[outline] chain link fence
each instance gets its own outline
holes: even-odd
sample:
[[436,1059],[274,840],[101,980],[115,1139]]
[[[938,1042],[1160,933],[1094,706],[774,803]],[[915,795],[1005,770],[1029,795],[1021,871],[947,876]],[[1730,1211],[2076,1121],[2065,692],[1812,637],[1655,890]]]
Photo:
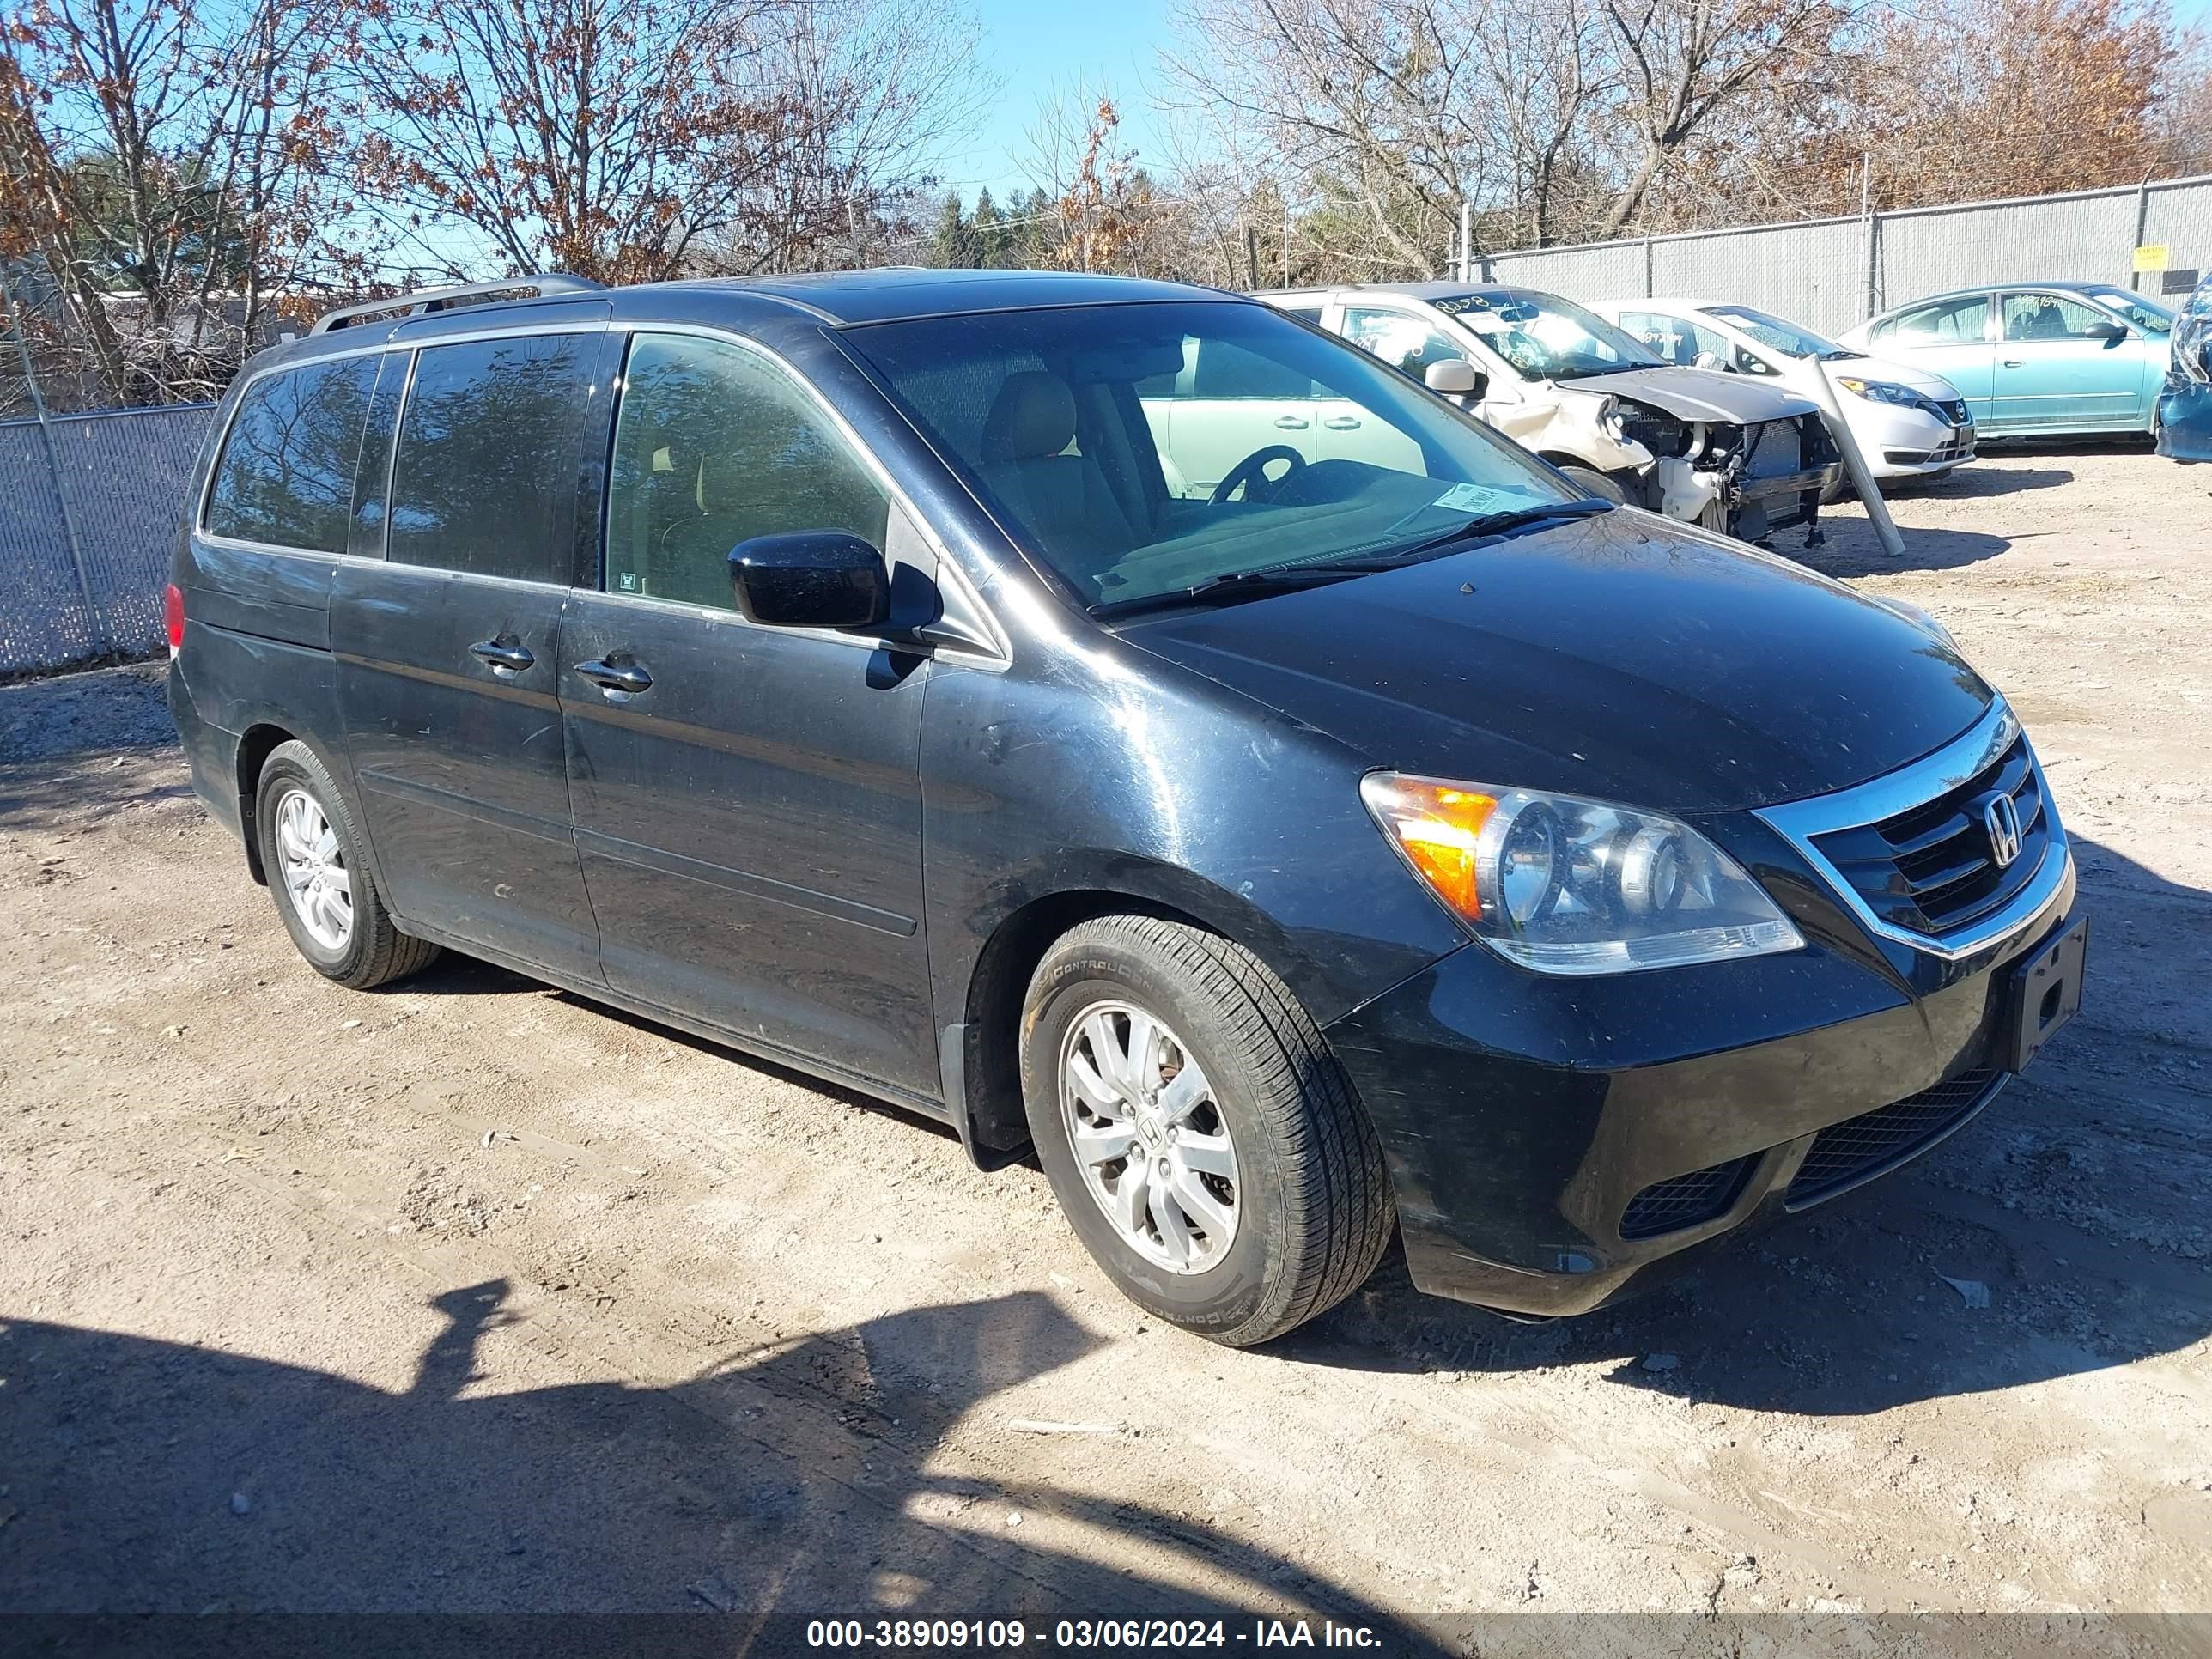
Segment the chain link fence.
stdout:
[[144,656],[164,643],[161,596],[194,464],[213,421],[213,405],[180,405],[0,422],[0,673],[50,669],[112,655]]
[[2175,305],[2187,290],[2166,294],[2160,274],[2132,275],[2133,251],[2139,246],[2165,246],[2175,282],[2212,270],[2212,176],[2098,191],[1495,254],[1484,260],[1491,280],[1526,285],[1581,301],[1646,296],[1708,297],[1759,307],[1829,334],[1840,334],[1868,317],[1926,295],[1987,283],[2084,280],[2130,284]]

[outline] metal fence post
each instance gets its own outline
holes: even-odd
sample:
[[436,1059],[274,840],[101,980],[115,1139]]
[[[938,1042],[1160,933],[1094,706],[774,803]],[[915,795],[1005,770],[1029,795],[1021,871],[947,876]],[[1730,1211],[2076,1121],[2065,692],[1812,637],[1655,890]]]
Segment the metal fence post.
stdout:
[[104,610],[94,593],[84,556],[82,544],[51,422],[36,375],[14,295],[0,271],[0,294],[40,431],[76,580],[86,611],[88,641],[98,655],[112,652],[115,643]]
[[2143,245],[2148,232],[2148,210],[2149,175],[2146,174],[2138,185],[2134,241],[2130,249],[2129,265],[2129,284],[2130,291],[2136,291],[2140,286],[2140,274],[2135,269],[2134,249]]

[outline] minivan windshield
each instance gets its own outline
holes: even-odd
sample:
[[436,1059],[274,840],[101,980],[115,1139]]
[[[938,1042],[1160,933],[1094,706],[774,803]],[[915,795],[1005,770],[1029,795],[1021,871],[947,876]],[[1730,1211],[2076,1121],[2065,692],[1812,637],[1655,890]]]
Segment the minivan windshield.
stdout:
[[1021,546],[1101,610],[1203,590],[1217,602],[1265,590],[1249,573],[1294,573],[1319,580],[1435,551],[1460,526],[1494,527],[1590,506],[1554,474],[1396,369],[1260,304],[1226,300],[1097,305],[952,315],[847,327],[838,337],[886,381],[910,418]]
[[1858,355],[1829,339],[1790,322],[1751,307],[1735,305],[1707,307],[1706,314],[1734,325],[1761,345],[1791,358],[1843,361]]
[[1629,334],[1580,307],[1559,297],[1533,290],[1495,289],[1432,298],[1429,303],[1469,329],[1525,379],[1534,381],[1570,380],[1667,364]]

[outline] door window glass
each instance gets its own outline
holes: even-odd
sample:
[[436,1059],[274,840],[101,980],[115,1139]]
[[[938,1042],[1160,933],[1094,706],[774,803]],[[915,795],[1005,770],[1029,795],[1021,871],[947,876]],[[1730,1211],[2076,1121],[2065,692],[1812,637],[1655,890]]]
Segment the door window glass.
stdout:
[[267,375],[249,385],[240,400],[214,474],[204,528],[214,535],[335,555],[346,550],[357,456],[380,357],[371,354],[314,362]]
[[1419,380],[1431,364],[1446,360],[1469,360],[1468,349],[1419,319],[1393,309],[1351,307],[1344,311],[1342,328],[1345,337],[1381,360]]
[[748,350],[697,337],[642,334],[630,349],[618,415],[607,503],[605,584],[607,590],[726,609],[735,608],[727,557],[738,543],[767,534],[816,530],[844,531],[882,549],[886,537],[889,497],[842,433],[787,374]]
[[1983,342],[1987,316],[1987,297],[1976,295],[1942,301],[1907,312],[1875,331],[1876,338],[1894,338],[1899,344],[1921,346]]
[[1716,331],[1678,317],[1648,312],[1624,312],[1620,318],[1620,327],[1667,362],[1680,367],[1697,367],[1700,356],[1709,356],[1723,368],[1731,364],[1751,372],[1769,372],[1764,365],[1735,350],[1731,343]]
[[387,538],[389,561],[521,580],[548,580],[569,549],[577,490],[576,416],[590,398],[588,350],[592,336],[507,337],[422,349],[403,412],[395,460]]
[[1193,395],[1200,398],[1307,399],[1314,395],[1312,379],[1278,360],[1247,349],[1228,340],[1200,340],[1195,356]]
[[2093,337],[2092,330],[2100,324],[2111,325],[2115,319],[2098,307],[2046,293],[2007,294],[2002,299],[2004,337],[2008,342],[2086,340]]

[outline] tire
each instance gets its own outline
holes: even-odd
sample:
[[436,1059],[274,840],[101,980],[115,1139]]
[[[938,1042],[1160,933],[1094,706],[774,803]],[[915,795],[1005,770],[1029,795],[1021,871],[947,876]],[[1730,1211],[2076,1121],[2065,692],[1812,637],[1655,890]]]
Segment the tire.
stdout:
[[[349,805],[325,767],[308,745],[294,739],[276,747],[264,763],[257,788],[256,823],[263,864],[278,915],[301,954],[319,974],[352,989],[369,989],[417,972],[440,955],[439,946],[398,930],[359,853],[362,841]],[[309,843],[322,876],[304,899],[292,874],[288,847]],[[343,895],[345,924],[342,931],[333,925]],[[301,834],[319,826],[325,836]]]
[[[1389,1242],[1395,1217],[1379,1142],[1340,1067],[1291,991],[1249,951],[1200,928],[1155,917],[1117,915],[1083,923],[1056,941],[1035,972],[1023,1013],[1020,1060],[1024,1100],[1035,1146],[1072,1227],[1102,1269],[1133,1302],[1166,1322],[1230,1346],[1250,1346],[1279,1336],[1340,1302],[1369,1277]],[[1206,1097],[1177,1126],[1121,1098],[1126,1118],[1109,1121],[1069,1079],[1071,1058],[1091,1062],[1103,1018],[1108,1047],[1137,1048],[1139,1015],[1164,1026],[1167,1041],[1150,1073],[1162,1107]],[[1137,1160],[1121,1159],[1112,1188],[1127,1195],[1139,1163],[1143,1166],[1134,1231],[1109,1217],[1108,1177],[1117,1165],[1079,1159],[1072,1124],[1109,1137],[1124,1122]],[[1175,1157],[1166,1211],[1148,1182]],[[1168,1230],[1180,1218],[1184,1265],[1176,1267]],[[1197,1083],[1177,1094],[1175,1080],[1194,1065]],[[1218,1177],[1224,1139],[1234,1179]],[[1203,1183],[1190,1208],[1175,1195]],[[1148,1068],[1133,1059],[1125,1077],[1144,1077]]]
[[1587,466],[1569,463],[1556,464],[1560,472],[1588,494],[1619,504],[1626,504],[1627,497],[1619,483],[1603,473]]

